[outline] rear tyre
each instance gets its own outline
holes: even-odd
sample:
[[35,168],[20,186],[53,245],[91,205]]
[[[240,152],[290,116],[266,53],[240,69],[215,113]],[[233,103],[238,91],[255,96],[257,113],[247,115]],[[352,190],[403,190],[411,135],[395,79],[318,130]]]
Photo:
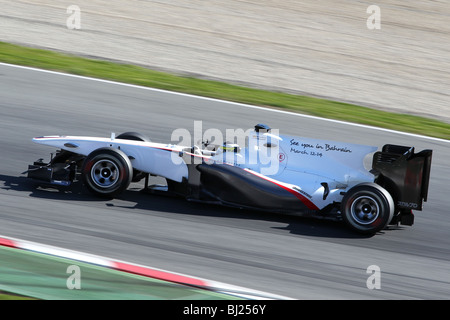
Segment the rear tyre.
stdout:
[[[117,139],[132,140],[137,141],[150,142],[150,139],[146,136],[137,132],[125,132],[116,137]],[[146,175],[147,174],[138,170],[134,169],[133,171],[132,182],[138,182],[142,180]]]
[[130,160],[122,151],[111,148],[101,148],[94,151],[86,157],[81,170],[82,180],[84,184],[90,192],[98,196],[112,198],[126,190],[130,183],[132,178],[133,169]]
[[360,233],[367,234],[373,234],[383,229],[391,220],[393,216],[395,207],[392,197],[385,189],[374,183],[364,183],[351,188],[344,197],[341,206],[342,218],[348,226]]

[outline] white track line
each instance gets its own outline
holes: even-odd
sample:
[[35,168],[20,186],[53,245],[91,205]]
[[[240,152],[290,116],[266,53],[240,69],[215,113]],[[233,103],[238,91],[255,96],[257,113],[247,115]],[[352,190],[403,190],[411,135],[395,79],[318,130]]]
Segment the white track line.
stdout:
[[36,68],[5,63],[0,62],[0,65],[10,67],[46,73],[63,76],[98,82],[129,87],[144,90],[169,94],[204,100],[228,104],[253,109],[266,111],[300,117],[323,121],[352,126],[392,133],[402,135],[446,143],[450,143],[450,140],[448,140],[410,133],[360,124],[337,120],[302,114],[294,112],[274,109],[240,103],[212,98],[183,93],[160,89],[130,84],[108,80],[76,75],[60,72]]

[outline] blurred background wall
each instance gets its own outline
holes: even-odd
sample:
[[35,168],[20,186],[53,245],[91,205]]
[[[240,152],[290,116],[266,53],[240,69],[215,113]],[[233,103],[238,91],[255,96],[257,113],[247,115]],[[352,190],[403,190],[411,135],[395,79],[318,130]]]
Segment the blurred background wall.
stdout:
[[[292,92],[405,113],[412,113],[450,122],[450,5],[449,0],[435,1],[412,0],[406,1],[381,1],[323,0],[317,1],[277,0],[157,0],[153,1],[123,0],[72,0],[68,1],[38,0],[11,1],[0,0],[0,41],[22,44],[62,51],[90,57],[97,57],[142,65],[156,69],[274,90]],[[368,27],[374,16],[366,10],[374,3],[379,7],[379,30]],[[80,9],[80,29],[71,29],[68,24],[73,23],[73,12],[66,11],[73,4]]]

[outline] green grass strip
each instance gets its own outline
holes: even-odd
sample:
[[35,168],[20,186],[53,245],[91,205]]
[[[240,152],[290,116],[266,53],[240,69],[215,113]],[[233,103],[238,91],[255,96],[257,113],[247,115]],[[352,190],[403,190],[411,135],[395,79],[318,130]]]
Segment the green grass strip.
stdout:
[[3,300],[36,300],[36,299],[28,297],[15,294],[7,292],[1,292],[0,290],[0,301]]
[[138,85],[202,96],[260,106],[277,108],[325,118],[345,121],[423,135],[450,140],[450,124],[436,120],[412,115],[393,113],[341,102],[291,94],[261,90],[214,81],[182,76],[151,70],[143,67],[85,58],[39,49],[31,48],[0,42],[0,61],[7,63],[28,66],[78,75],[103,79]]

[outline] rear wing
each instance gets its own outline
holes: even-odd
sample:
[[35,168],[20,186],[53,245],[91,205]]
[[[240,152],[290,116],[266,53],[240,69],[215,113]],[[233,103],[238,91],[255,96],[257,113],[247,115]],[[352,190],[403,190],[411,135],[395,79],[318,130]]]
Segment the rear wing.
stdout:
[[387,144],[383,146],[382,151],[375,153],[373,157],[373,172],[376,176],[376,182],[381,185],[390,192],[395,202],[398,209],[407,209],[422,210],[423,202],[427,202],[430,175],[432,156],[432,150],[424,150],[418,153],[414,153],[414,147],[410,147]]

